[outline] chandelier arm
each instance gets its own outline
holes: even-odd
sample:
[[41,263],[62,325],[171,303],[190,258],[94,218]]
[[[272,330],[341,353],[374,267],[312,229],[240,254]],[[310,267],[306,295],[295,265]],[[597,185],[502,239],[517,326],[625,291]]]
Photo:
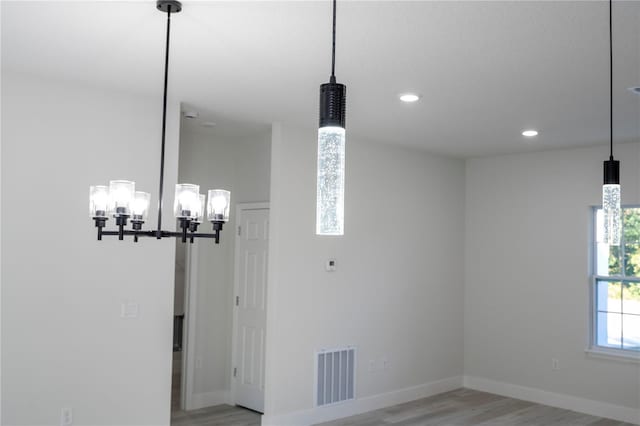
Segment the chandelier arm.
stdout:
[[[187,234],[192,243],[195,238],[206,238],[215,239],[215,243],[219,244],[220,232],[223,226],[221,226],[212,233],[202,233],[190,232]],[[150,231],[122,230],[122,236],[134,236],[134,238],[141,237],[157,237],[157,231]],[[174,237],[183,239],[183,232],[165,231],[160,230],[161,238]],[[103,230],[102,228],[98,228],[99,240],[103,236],[121,236],[120,230],[115,231],[107,230]]]
[[166,42],[165,55],[164,91],[163,98],[163,109],[162,126],[161,147],[160,172],[158,208],[158,215],[156,236],[157,240],[162,238],[162,217],[163,195],[164,172],[165,152],[166,128],[167,101],[168,83],[169,50],[170,42],[171,5],[167,5],[167,12]]

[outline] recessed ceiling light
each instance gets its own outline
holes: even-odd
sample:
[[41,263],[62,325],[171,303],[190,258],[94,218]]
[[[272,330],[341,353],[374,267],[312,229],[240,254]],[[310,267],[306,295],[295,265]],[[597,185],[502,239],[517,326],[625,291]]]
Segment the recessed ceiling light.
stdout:
[[627,89],[629,90],[636,94],[640,94],[640,87],[631,87]]
[[526,130],[522,132],[522,135],[526,137],[534,137],[538,135],[538,131],[534,130]]
[[186,119],[195,119],[199,117],[199,113],[197,111],[193,111],[193,110],[191,111],[185,111],[183,114]]
[[404,93],[406,94],[401,94],[399,97],[402,102],[410,103],[418,101],[420,99],[420,95],[415,94],[411,93]]

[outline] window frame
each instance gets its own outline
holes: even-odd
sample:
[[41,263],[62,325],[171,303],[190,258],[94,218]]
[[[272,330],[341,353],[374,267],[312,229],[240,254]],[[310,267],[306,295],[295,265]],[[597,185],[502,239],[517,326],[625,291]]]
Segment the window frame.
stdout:
[[[598,315],[597,294],[597,285],[598,281],[620,282],[622,285],[626,282],[640,283],[640,277],[630,277],[623,275],[625,270],[621,267],[621,274],[604,276],[597,274],[597,212],[603,208],[599,205],[591,208],[590,222],[589,245],[590,260],[589,269],[590,278],[589,283],[590,304],[589,305],[589,345],[586,351],[589,354],[600,357],[629,360],[631,361],[640,362],[640,350],[602,346],[597,344]],[[630,208],[640,208],[640,205],[633,204],[621,206],[621,212]]]

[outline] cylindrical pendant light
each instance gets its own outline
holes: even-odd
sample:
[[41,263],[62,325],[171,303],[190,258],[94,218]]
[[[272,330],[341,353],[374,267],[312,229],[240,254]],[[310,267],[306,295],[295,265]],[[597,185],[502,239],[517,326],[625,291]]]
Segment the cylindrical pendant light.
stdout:
[[604,161],[604,179],[602,193],[602,204],[604,216],[604,225],[603,242],[612,245],[619,245],[621,236],[621,195],[619,174],[620,166],[620,161],[614,160],[613,153],[613,67],[612,12],[612,0],[609,0],[609,36],[610,58],[610,155],[609,160]]
[[330,81],[320,86],[320,105],[318,139],[317,180],[316,235],[344,235],[344,203],[345,157],[346,86],[336,82],[335,73],[336,8],[336,0],[333,0],[332,60],[332,69]]

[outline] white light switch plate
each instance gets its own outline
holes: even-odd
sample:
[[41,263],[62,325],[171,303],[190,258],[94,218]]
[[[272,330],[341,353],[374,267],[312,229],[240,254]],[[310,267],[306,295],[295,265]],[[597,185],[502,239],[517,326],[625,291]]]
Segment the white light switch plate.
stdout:
[[139,304],[134,301],[126,301],[121,303],[121,318],[137,318],[139,314]]

